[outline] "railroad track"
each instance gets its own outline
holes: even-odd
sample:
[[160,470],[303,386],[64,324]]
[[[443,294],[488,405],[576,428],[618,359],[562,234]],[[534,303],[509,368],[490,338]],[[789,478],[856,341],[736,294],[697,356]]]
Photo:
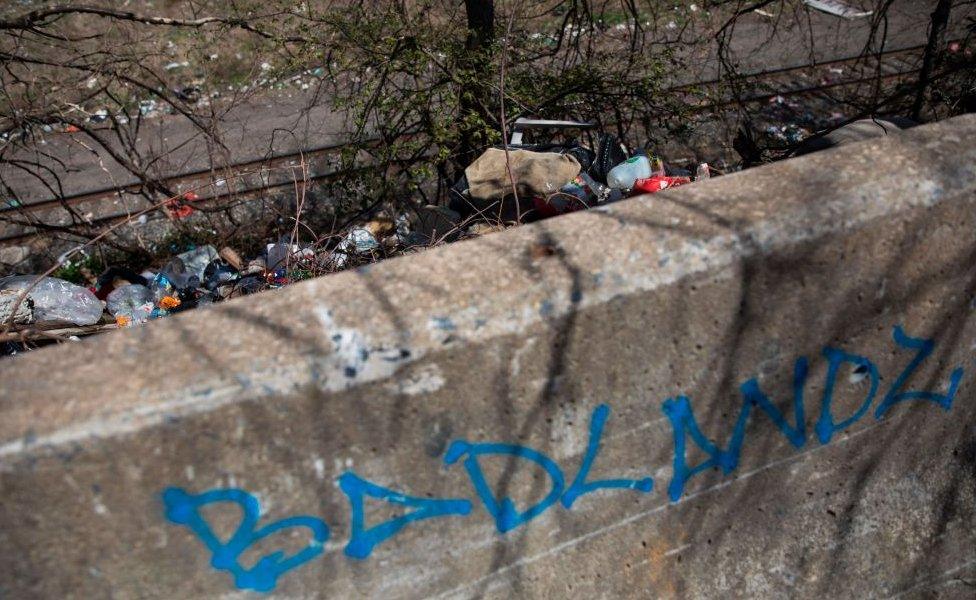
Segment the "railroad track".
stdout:
[[[697,113],[720,110],[733,105],[765,102],[772,98],[819,94],[838,88],[907,78],[919,74],[923,45],[891,50],[879,55],[849,57],[808,65],[767,70],[734,78],[674,86],[669,91],[688,94],[689,100],[696,102],[690,112]],[[276,189],[293,186],[295,171],[303,166],[307,172],[302,181],[326,181],[350,174],[351,170],[337,168],[336,156],[351,144],[325,144],[299,152],[284,153],[215,168],[199,170],[161,179],[162,186],[181,193],[187,190],[201,190],[191,205],[205,209],[218,207],[229,198],[244,202]],[[18,242],[47,233],[69,233],[79,226],[78,215],[84,215],[84,222],[92,231],[126,219],[149,206],[139,182],[20,205],[0,207],[0,245]],[[722,96],[723,90],[734,85],[744,97]],[[357,169],[372,169],[390,166],[377,164],[364,166]],[[380,144],[380,139],[370,139],[367,144]],[[709,95],[709,90],[718,90],[717,94]]]

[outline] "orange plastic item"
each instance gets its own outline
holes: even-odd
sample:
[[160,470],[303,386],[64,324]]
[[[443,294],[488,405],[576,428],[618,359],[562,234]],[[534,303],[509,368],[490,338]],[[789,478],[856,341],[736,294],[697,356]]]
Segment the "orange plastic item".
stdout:
[[128,327],[131,323],[131,317],[124,315],[117,315],[116,318],[116,322],[119,327]]
[[159,302],[159,307],[163,309],[168,310],[178,307],[182,303],[178,298],[171,296],[164,296]]

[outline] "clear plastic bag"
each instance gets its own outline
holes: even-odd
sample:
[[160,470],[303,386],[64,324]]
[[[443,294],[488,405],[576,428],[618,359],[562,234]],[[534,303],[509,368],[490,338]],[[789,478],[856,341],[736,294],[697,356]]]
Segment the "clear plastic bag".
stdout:
[[[91,325],[100,321],[103,313],[103,304],[90,290],[63,280],[51,277],[44,277],[27,293],[34,303],[34,313],[37,321],[66,321],[81,325]],[[28,275],[0,278],[0,289],[24,290],[36,280],[36,276]]]

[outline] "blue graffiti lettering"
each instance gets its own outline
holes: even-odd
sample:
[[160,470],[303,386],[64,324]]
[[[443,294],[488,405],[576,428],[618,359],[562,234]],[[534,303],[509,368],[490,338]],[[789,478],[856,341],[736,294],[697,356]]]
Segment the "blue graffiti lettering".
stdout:
[[[469,515],[473,503],[465,499],[428,499],[409,496],[380,486],[361,478],[352,472],[344,472],[339,479],[340,488],[347,496],[351,507],[352,517],[352,527],[351,538],[345,547],[344,553],[352,558],[365,559],[370,555],[376,545],[396,534],[411,522],[438,517],[454,515]],[[364,529],[364,495],[391,503],[418,509],[409,513],[383,522],[368,529]]]
[[[876,366],[869,360],[863,357],[847,353],[836,348],[826,347],[823,351],[823,355],[829,362],[822,402],[820,416],[814,428],[821,444],[827,444],[835,433],[847,428],[860,419],[867,411],[876,394],[879,383],[879,376]],[[846,362],[866,369],[871,380],[870,389],[862,404],[854,414],[840,423],[835,423],[831,411],[834,389],[840,365]]]
[[[668,488],[669,499],[675,503],[681,497],[686,482],[695,475],[710,468],[720,468],[726,475],[736,468],[743,439],[745,426],[752,404],[746,401],[743,404],[727,449],[720,449],[706,437],[702,433],[695,419],[689,399],[683,395],[665,400],[662,407],[672,426],[674,443],[673,472]],[[686,439],[689,434],[696,445],[710,457],[690,469],[686,460]]]
[[588,446],[580,468],[574,480],[561,498],[562,505],[570,509],[578,497],[602,489],[631,489],[645,493],[649,493],[653,488],[653,479],[649,477],[640,480],[622,479],[600,480],[587,483],[586,479],[596,458],[603,429],[610,412],[610,407],[602,403],[594,411],[591,418]]
[[[260,509],[257,497],[241,489],[216,489],[195,495],[175,486],[162,491],[166,519],[191,530],[211,552],[211,566],[230,573],[237,588],[266,592],[274,589],[280,576],[322,554],[331,531],[324,521],[310,516],[292,516],[259,527]],[[452,441],[443,459],[446,466],[462,462],[476,495],[494,520],[497,531],[503,534],[531,521],[558,502],[570,510],[581,496],[608,488],[650,493],[654,485],[653,478],[588,480],[600,450],[603,432],[611,410],[607,404],[599,404],[591,415],[587,445],[575,477],[567,489],[561,467],[544,453],[516,444]],[[682,395],[667,399],[662,405],[673,434],[673,474],[666,491],[671,501],[678,502],[689,479],[705,470],[715,468],[727,475],[738,468],[747,426],[755,408],[761,410],[794,448],[803,448],[808,440],[804,393],[809,371],[808,360],[803,356],[794,361],[792,418],[782,412],[762,390],[756,377],[744,381],[739,387],[742,404],[724,449],[701,433],[690,400]],[[378,545],[400,533],[408,524],[438,517],[470,515],[475,502],[461,498],[424,498],[411,496],[373,483],[348,470],[338,478],[339,486],[349,501],[351,532],[343,553],[354,559],[367,559]],[[877,368],[869,359],[828,346],[821,352],[827,361],[823,397],[814,431],[821,444],[828,444],[834,435],[865,417],[878,391],[880,376]],[[880,420],[894,405],[907,400],[930,401],[949,411],[964,375],[961,367],[951,371],[947,393],[902,389],[935,349],[933,340],[910,337],[897,325],[892,334],[895,344],[917,353],[895,380],[873,413]],[[537,466],[548,476],[551,487],[543,499],[519,511],[513,499],[488,484],[480,457],[516,458],[508,466],[523,469],[526,462]],[[853,414],[836,423],[833,411],[834,392],[841,366],[847,363],[871,379],[868,391]],[[309,543],[291,556],[279,550],[260,557],[250,569],[240,563],[241,556],[260,541],[286,529],[303,528],[310,533]],[[201,512],[202,507],[221,503],[238,506],[243,513],[235,531],[225,540],[220,539]],[[365,504],[367,496],[410,511],[366,527]],[[688,464],[688,440],[708,457],[693,466]]]
[[932,392],[920,391],[911,391],[899,392],[906,382],[918,367],[934,350],[934,341],[930,339],[915,338],[908,336],[900,326],[896,326],[893,331],[893,339],[899,345],[905,348],[917,350],[917,354],[896,379],[875,411],[875,417],[879,419],[896,403],[908,400],[926,400],[934,402],[947,411],[951,409],[952,403],[963,374],[963,368],[957,368],[951,373],[948,393],[943,395]]
[[[496,443],[472,443],[462,440],[454,440],[445,454],[444,463],[451,466],[463,456],[467,455],[463,463],[476,492],[487,510],[494,519],[498,533],[505,533],[527,522],[540,515],[559,499],[564,489],[564,478],[561,470],[556,463],[543,454],[533,449],[517,445]],[[536,463],[547,473],[552,482],[552,488],[547,496],[542,500],[521,512],[517,510],[512,499],[506,496],[497,499],[486,481],[477,457],[483,455],[510,456]]]
[[[273,590],[280,575],[309,561],[323,552],[323,545],[329,537],[329,527],[320,519],[309,516],[290,517],[276,521],[256,530],[260,512],[257,498],[243,490],[235,489],[217,489],[197,495],[190,494],[179,488],[172,487],[165,490],[162,495],[166,516],[171,522],[185,526],[195,533],[212,553],[211,565],[216,569],[230,571],[238,588],[265,592]],[[251,545],[279,531],[297,527],[307,528],[313,537],[308,545],[297,553],[285,558],[283,552],[279,551],[261,557],[251,569],[245,569],[237,560]],[[200,507],[219,502],[230,502],[238,505],[242,511],[242,520],[227,542],[221,542],[199,512]]]
[[760,388],[755,378],[749,380],[740,385],[740,390],[744,401],[763,410],[794,447],[801,448],[806,444],[806,429],[803,392],[808,371],[808,365],[806,357],[801,357],[795,360],[793,389],[795,425],[791,426],[786,420],[782,414],[770,401]]
[[[688,480],[695,475],[710,468],[719,468],[727,475],[737,468],[745,433],[745,429],[753,407],[757,407],[769,416],[773,423],[787,438],[794,447],[800,448],[805,444],[806,432],[803,398],[803,392],[808,370],[807,360],[802,357],[796,360],[794,368],[794,413],[795,425],[791,426],[763,392],[754,378],[741,384],[742,405],[726,450],[719,448],[702,433],[696,421],[689,399],[683,396],[666,400],[662,407],[672,426],[674,444],[673,473],[668,489],[670,501],[676,502],[681,496]],[[710,457],[694,467],[688,467],[686,456],[686,439],[688,434],[697,446]]]

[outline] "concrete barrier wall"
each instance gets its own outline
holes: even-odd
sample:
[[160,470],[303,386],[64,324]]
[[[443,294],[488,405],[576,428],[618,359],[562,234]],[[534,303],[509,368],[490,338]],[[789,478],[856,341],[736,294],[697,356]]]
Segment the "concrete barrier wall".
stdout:
[[976,568],[976,394],[973,388],[976,291],[976,117],[968,116],[901,134],[497,234],[174,317],[142,327],[0,362],[0,598],[136,598],[245,597],[257,589],[285,597],[732,597],[972,597]]

